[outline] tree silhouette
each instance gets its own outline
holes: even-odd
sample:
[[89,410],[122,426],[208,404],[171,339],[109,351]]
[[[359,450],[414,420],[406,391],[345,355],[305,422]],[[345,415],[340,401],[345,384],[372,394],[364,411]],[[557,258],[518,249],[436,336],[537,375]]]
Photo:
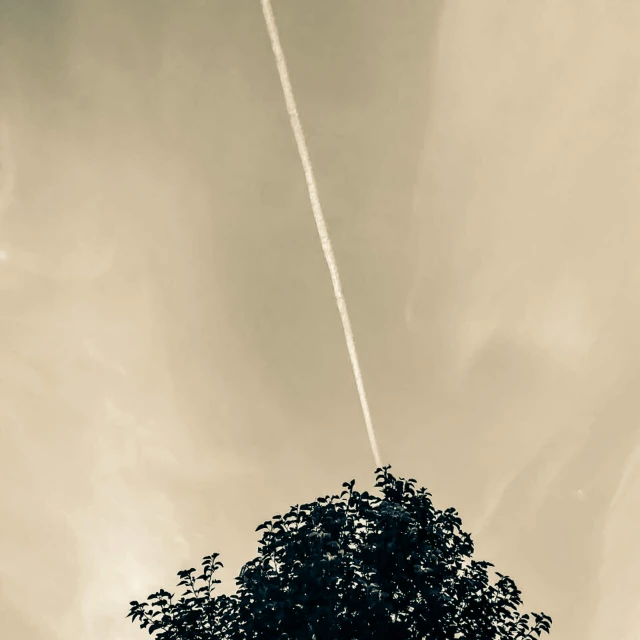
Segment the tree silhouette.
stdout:
[[382,496],[355,491],[355,480],[343,483],[344,491],[339,495],[322,497],[311,503],[293,506],[284,516],[277,515],[256,529],[263,532],[257,557],[245,564],[236,580],[238,589],[234,595],[212,595],[219,581],[214,574],[222,565],[216,553],[203,559],[201,575],[197,576],[194,568],[177,573],[186,592],[178,599],[164,589],[150,595],[145,603],[133,601],[128,615],[160,640],[247,640],[251,639],[328,640],[413,640],[522,640],[550,632],[551,618],[544,614],[520,614],[521,594],[512,579],[500,573],[488,573],[492,563],[470,559],[475,550],[470,535],[461,530],[462,522],[455,509],[436,510],[426,489],[415,489],[416,479],[394,478],[388,466],[376,470],[376,485]]

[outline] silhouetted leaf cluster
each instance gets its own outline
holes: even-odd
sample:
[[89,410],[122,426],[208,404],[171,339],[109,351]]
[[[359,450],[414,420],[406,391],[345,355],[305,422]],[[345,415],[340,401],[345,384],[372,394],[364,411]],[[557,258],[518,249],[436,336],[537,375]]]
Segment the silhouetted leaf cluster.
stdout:
[[512,579],[497,572],[489,574],[492,563],[472,560],[474,548],[470,535],[461,529],[462,522],[455,509],[436,510],[426,489],[416,489],[416,479],[395,479],[388,466],[376,470],[376,485],[382,496],[355,491],[355,480],[344,483],[342,494],[319,498],[312,503],[293,506],[284,516],[278,515],[260,525],[256,531],[262,531],[258,556],[245,564],[236,580],[238,591],[232,595],[213,595],[216,570],[222,566],[217,554],[203,558],[202,573],[194,578],[195,568],[179,572],[180,584],[186,591],[179,599],[163,590],[150,595],[147,603],[132,602],[129,616],[161,640],[233,640],[266,639],[313,640],[359,639],[388,640],[526,640],[550,632],[551,618],[544,614],[520,614],[521,594]]

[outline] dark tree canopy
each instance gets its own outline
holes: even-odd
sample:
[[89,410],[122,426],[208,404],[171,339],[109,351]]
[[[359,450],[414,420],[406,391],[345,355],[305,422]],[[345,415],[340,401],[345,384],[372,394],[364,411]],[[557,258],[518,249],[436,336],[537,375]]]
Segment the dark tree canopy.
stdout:
[[549,633],[552,619],[544,614],[523,614],[521,594],[511,578],[490,570],[492,563],[472,560],[474,548],[470,535],[461,529],[462,522],[455,509],[435,510],[429,493],[423,488],[415,489],[416,480],[395,479],[388,466],[375,471],[380,496],[354,490],[355,481],[343,483],[344,491],[338,496],[328,496],[292,508],[283,516],[278,515],[256,528],[263,532],[257,557],[245,564],[236,580],[238,590],[234,595],[214,595],[216,569],[222,566],[215,555],[204,557],[199,577],[194,568],[178,573],[185,592],[179,599],[163,589],[149,596],[147,603],[131,602],[130,616],[159,640],[278,640],[383,640],[519,640]]

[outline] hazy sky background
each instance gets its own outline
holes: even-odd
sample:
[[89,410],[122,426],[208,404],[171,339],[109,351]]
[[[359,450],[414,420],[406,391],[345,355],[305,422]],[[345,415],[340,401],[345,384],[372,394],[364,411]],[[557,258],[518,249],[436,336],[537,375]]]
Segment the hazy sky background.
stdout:
[[[338,491],[344,479],[371,486],[373,465],[347,355],[258,0],[0,0],[0,111],[6,132],[0,157],[0,459],[4,490],[0,496],[0,617],[5,635],[22,639],[133,640],[147,635],[125,619],[129,601],[176,583],[175,572],[220,551],[229,581],[256,551],[256,525],[293,504]],[[522,587],[527,608],[553,615],[555,640],[627,640],[640,628],[637,568],[638,438],[640,363],[638,276],[640,6],[626,0],[411,0],[274,0],[274,6],[344,286],[382,454],[398,474],[415,477],[432,491],[438,507],[456,506],[484,556]]]

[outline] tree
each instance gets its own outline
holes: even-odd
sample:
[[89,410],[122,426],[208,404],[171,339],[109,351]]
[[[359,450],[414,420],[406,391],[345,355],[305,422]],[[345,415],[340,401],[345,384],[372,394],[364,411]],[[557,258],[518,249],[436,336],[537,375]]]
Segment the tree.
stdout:
[[416,479],[394,478],[388,466],[376,470],[376,485],[382,496],[355,491],[355,480],[343,483],[342,494],[318,498],[315,502],[292,507],[284,516],[277,515],[256,529],[263,532],[257,557],[245,564],[236,580],[237,592],[231,595],[212,595],[219,581],[214,574],[222,565],[217,554],[203,558],[202,573],[194,579],[195,568],[177,573],[186,592],[178,599],[164,589],[150,595],[146,603],[132,602],[128,616],[162,640],[247,640],[251,639],[328,640],[397,640],[522,640],[550,632],[551,618],[544,614],[520,614],[521,594],[512,579],[500,573],[490,573],[491,562],[471,560],[474,548],[471,536],[461,529],[462,522],[455,509],[436,510],[426,489],[415,489]]

